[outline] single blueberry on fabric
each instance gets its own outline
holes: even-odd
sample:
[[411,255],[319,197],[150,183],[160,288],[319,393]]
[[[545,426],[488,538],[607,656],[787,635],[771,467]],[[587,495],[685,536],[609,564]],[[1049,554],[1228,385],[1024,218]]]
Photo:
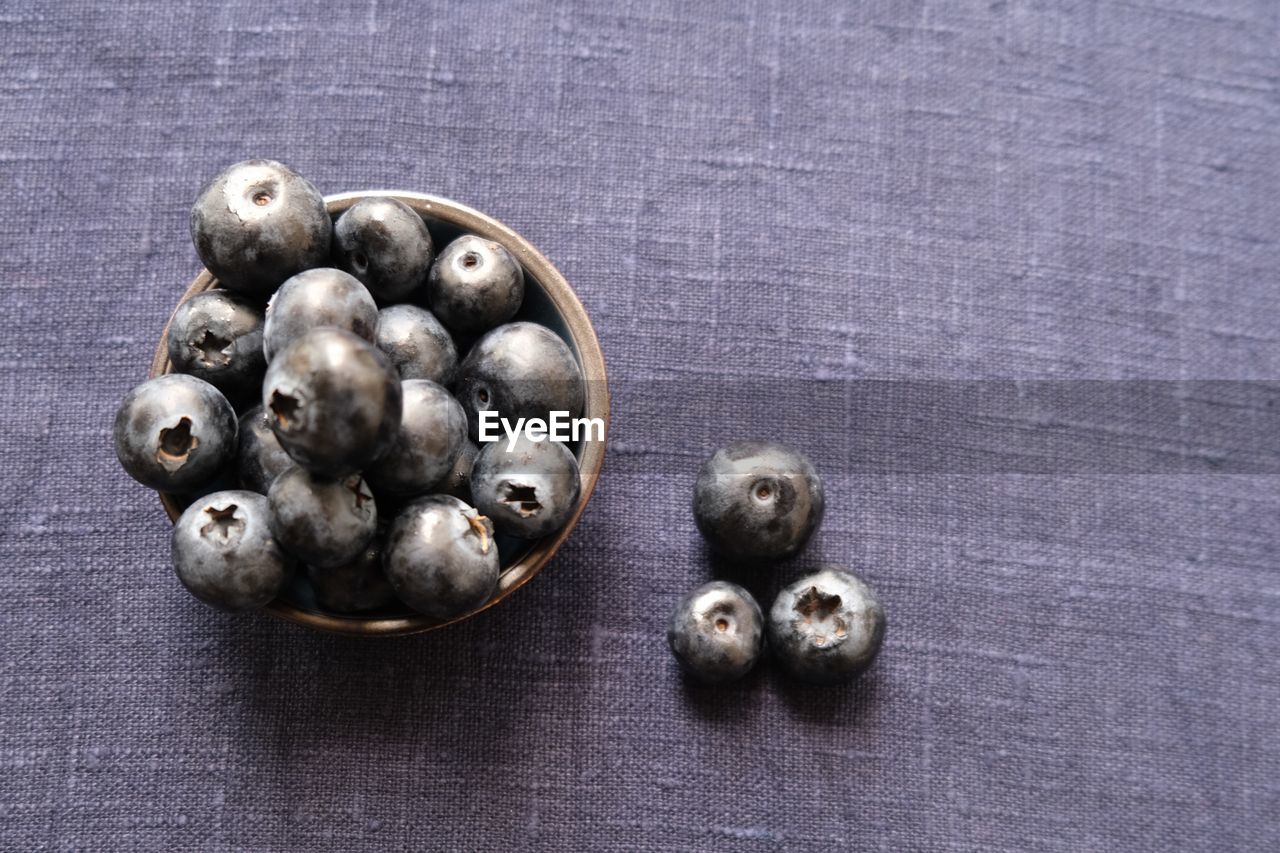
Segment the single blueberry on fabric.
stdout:
[[293,571],[294,561],[278,544],[270,530],[267,500],[264,496],[243,490],[229,490],[214,493],[197,500],[183,512],[171,531],[171,556],[174,569],[183,586],[200,600],[212,606],[229,611],[251,610],[263,607],[278,595]]
[[805,456],[794,449],[772,442],[738,441],[716,451],[700,469],[695,486],[693,509],[698,529],[716,551],[727,557],[748,560],[778,560],[793,556],[802,549],[823,519],[825,504],[822,482],[813,466]]
[[349,274],[334,268],[318,268],[302,272],[285,281],[267,304],[263,333],[263,351],[268,361],[303,334],[313,328],[328,327],[344,329],[369,342],[373,342],[378,319],[378,310],[373,298],[363,284]]
[[478,440],[480,412],[490,411],[514,424],[518,418],[548,418],[552,411],[566,412],[569,418],[579,417],[583,408],[584,390],[580,368],[567,344],[549,329],[536,323],[522,321],[501,326],[487,333],[474,344],[460,366],[456,388],[457,397],[467,411],[469,429],[472,440]]
[[334,226],[334,258],[337,265],[361,281],[380,303],[397,302],[409,298],[424,284],[434,258],[434,245],[428,229],[422,218],[411,208],[399,200],[388,197],[363,198],[341,214]]
[[117,411],[113,428],[114,447],[121,465],[131,477],[150,488],[169,493],[194,493],[215,480],[234,459],[236,454],[238,426],[234,409],[221,392],[206,381],[184,374],[169,374],[143,382],[128,393]]
[[267,493],[271,530],[277,541],[288,551],[309,565],[323,568],[339,566],[355,560],[375,536],[378,516],[375,499],[366,482],[356,473],[340,480],[319,477],[301,467],[294,467],[277,477]]
[[384,568],[398,598],[408,607],[435,618],[446,619],[460,616],[484,604],[496,589],[500,568],[492,521],[459,499],[443,494],[417,499],[404,508],[391,524],[384,559]]
[[522,266],[501,244],[473,235],[462,235],[446,246],[430,270],[427,286],[428,305],[444,324],[456,332],[470,334],[482,332],[511,320],[519,310],[524,298],[524,276]]
[[399,428],[391,445],[365,472],[371,486],[379,493],[403,496],[424,494],[449,473],[458,457],[468,443],[466,417],[461,405],[442,386],[427,380],[409,380],[402,383],[402,414]]
[[389,448],[399,427],[402,408],[401,383],[393,368],[375,347],[349,332],[331,328],[317,328],[303,334],[275,358],[268,367],[263,386],[263,403],[271,428],[286,451],[298,464],[329,477],[339,477],[361,470]]
[[204,187],[192,209],[190,219],[191,237],[201,261],[225,288],[264,300],[286,279],[306,269],[322,266],[328,260],[333,226],[321,194],[310,182],[282,163],[269,160],[249,160],[230,166]]
[[403,379],[426,379],[447,387],[454,381],[458,364],[458,352],[455,344],[448,332],[432,314],[424,308],[407,304],[387,306],[379,312],[375,336],[375,344],[386,355]]
[[708,683],[721,683],[739,679],[752,669],[761,655],[764,641],[764,622],[761,610],[753,596],[741,586],[723,581],[713,581],[693,590],[680,599],[668,620],[667,639],[671,650],[683,669],[698,679]]
[[783,667],[798,679],[819,684],[839,683],[855,678],[871,665],[880,650],[886,625],[884,609],[875,592],[858,576],[838,566],[830,565],[789,585],[778,594],[770,611],[767,628],[770,647]]
[[562,528],[572,514],[580,492],[580,476],[576,458],[563,444],[550,440],[535,441],[522,433],[511,448],[505,439],[483,445],[473,464],[470,488],[477,509],[492,519],[497,530],[506,535],[526,539],[540,538]]
[[264,318],[262,310],[245,297],[223,290],[211,290],[197,294],[181,303],[173,314],[166,338],[167,352],[175,372],[188,374],[209,382],[229,396],[241,397],[251,393],[256,396],[266,365],[262,347]]

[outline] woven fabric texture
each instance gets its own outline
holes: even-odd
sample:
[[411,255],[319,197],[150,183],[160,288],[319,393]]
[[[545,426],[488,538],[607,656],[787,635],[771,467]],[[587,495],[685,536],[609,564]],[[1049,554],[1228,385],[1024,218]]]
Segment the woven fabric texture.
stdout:
[[[0,489],[0,848],[7,850],[1280,850],[1280,492],[1273,468],[1049,467],[859,465],[857,438],[874,422],[879,448],[957,426],[963,405],[923,422],[914,402],[827,393],[849,381],[1266,381],[1280,375],[1280,5],[1269,0],[741,2],[220,3],[0,3]],[[119,471],[109,441],[115,405],[144,375],[161,327],[198,267],[186,227],[199,186],[228,163],[255,156],[286,160],[328,193],[378,187],[436,192],[488,212],[529,238],[567,275],[593,317],[616,391],[609,461],[583,522],[546,572],[504,604],[460,626],[426,636],[378,642],[320,635],[267,618],[216,614],[185,595],[168,565],[168,525],[155,498]],[[761,597],[823,560],[855,566],[882,594],[891,622],[880,661],[852,688],[803,688],[766,662],[743,684],[713,690],[684,682],[665,648],[664,621],[677,596],[719,572],[745,576]],[[718,443],[747,433],[809,446],[829,485],[826,525],[801,559],[755,576],[709,562],[688,512],[696,466]],[[1124,449],[1126,401],[1113,395],[1076,415],[1103,450]],[[1233,425],[1262,425],[1279,410],[1255,396],[1213,408]],[[1251,452],[1266,458],[1280,432],[1254,432]],[[1035,431],[1036,413],[1014,408],[1005,426]],[[790,392],[821,382],[823,406]]]

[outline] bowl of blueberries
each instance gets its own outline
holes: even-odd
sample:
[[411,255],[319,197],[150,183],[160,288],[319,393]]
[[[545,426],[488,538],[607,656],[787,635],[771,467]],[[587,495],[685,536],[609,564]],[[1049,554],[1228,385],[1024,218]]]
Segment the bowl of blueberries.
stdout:
[[591,496],[604,460],[610,402],[603,357],[589,317],[568,282],[534,247],[501,222],[448,199],[412,192],[352,192],[326,196],[288,166],[267,159],[234,164],[204,186],[191,212],[191,233],[203,269],[182,296],[159,341],[147,381],[127,393],[112,429],[117,456],[128,475],[157,492],[172,522],[171,558],[178,579],[198,600],[227,611],[258,610],[317,629],[365,636],[422,632],[467,618],[505,598],[541,571],[569,535]]

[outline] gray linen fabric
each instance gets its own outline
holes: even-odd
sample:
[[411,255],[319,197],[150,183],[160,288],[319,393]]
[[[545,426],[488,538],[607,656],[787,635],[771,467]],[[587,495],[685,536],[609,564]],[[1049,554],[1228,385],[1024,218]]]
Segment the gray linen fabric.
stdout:
[[[1280,504],[1272,394],[1209,406],[1231,425],[1201,466],[1076,464],[1092,451],[1044,456],[1030,468],[961,444],[929,462],[930,434],[971,435],[963,404],[929,411],[927,394],[864,396],[850,380],[1228,380],[1259,382],[1280,376],[1280,5],[1269,0],[746,2],[221,3],[0,3],[0,436],[0,848],[7,850],[768,850],[1272,850],[1280,848]],[[187,211],[203,179],[250,155],[286,159],[327,191],[400,187],[456,197],[513,225],[561,267],[593,315],[616,387],[610,461],[585,519],[548,571],[504,605],[455,629],[407,640],[363,641],[319,635],[263,617],[225,617],[190,600],[167,567],[167,524],[155,499],[118,470],[108,440],[115,404],[142,376],[162,324],[198,266],[187,237]],[[718,572],[746,578],[763,595],[824,559],[855,565],[882,593],[891,621],[882,658],[852,689],[804,689],[765,665],[742,686],[713,690],[685,684],[666,653],[662,624],[677,595]],[[827,524],[799,561],[756,576],[707,561],[686,507],[697,463],[716,443],[745,433],[809,445],[830,486]],[[1124,452],[1126,401],[1107,394],[1074,414],[1098,454]],[[917,463],[880,466],[858,448],[894,449],[905,435],[927,454]],[[1038,435],[1036,412],[1012,406],[1004,428]],[[1149,418],[1156,450],[1186,423]],[[1236,446],[1246,442],[1246,465],[1215,468]]]

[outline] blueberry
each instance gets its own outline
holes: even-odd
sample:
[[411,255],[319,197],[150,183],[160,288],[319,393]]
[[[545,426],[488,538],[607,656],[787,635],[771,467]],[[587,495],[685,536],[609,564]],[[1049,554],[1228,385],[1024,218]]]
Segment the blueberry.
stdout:
[[301,271],[323,265],[328,257],[333,225],[321,195],[311,183],[281,163],[268,160],[250,160],[235,164],[221,173],[202,190],[192,210],[190,220],[192,238],[200,260],[225,288],[265,300],[283,281]]
[[384,569],[399,599],[412,609],[439,619],[450,619],[464,614],[484,604],[495,590],[499,575],[499,557],[491,522],[465,503],[451,496],[433,495],[413,501],[397,516],[390,527],[384,560]]
[[674,655],[685,670],[702,681],[710,683],[723,683],[741,678],[753,667],[761,655],[764,636],[763,618],[760,608],[750,593],[739,585],[723,581],[712,581],[690,592],[679,601],[669,620],[667,634],[668,643]]
[[334,227],[334,255],[338,266],[358,278],[379,301],[386,302],[400,301],[407,298],[424,283],[434,257],[434,248],[431,236],[421,217],[403,202],[390,197],[362,198],[339,217]]
[[171,552],[174,569],[180,581],[195,597],[208,604],[226,610],[237,611],[261,608],[277,596],[292,573],[293,561],[278,545],[269,529],[267,499],[261,495],[241,490],[215,492],[198,500],[186,509],[172,528]]
[[821,522],[824,511],[823,484],[809,460],[793,449],[774,443],[750,441],[739,441],[718,450],[704,463],[697,478],[693,507],[698,528],[714,549],[727,557],[748,560],[776,560],[792,556],[800,551]]
[[242,488],[265,495],[274,479],[295,464],[291,458],[284,450],[270,427],[270,422],[263,407],[259,404],[243,414],[239,421],[238,474]]
[[514,424],[517,418],[534,417],[546,419],[551,411],[565,411],[570,419],[578,417],[582,412],[584,390],[580,369],[566,343],[544,326],[529,322],[515,322],[492,330],[475,343],[460,366],[456,395],[467,411],[470,433],[473,440],[479,437],[479,412],[491,410]]
[[872,664],[880,648],[885,630],[885,615],[881,604],[873,590],[857,576],[836,566],[827,566],[816,573],[792,583],[780,592],[769,614],[768,638],[775,655],[789,673],[804,681],[823,684],[847,681],[857,676]]
[[388,450],[364,472],[371,486],[380,493],[404,496],[425,494],[449,472],[468,441],[465,414],[460,404],[441,386],[428,380],[410,380],[402,382],[403,402],[401,423],[395,439]]
[[434,493],[451,495],[469,503],[473,502],[470,485],[472,469],[480,448],[468,439],[464,444],[452,467],[439,482],[434,485],[430,491]]
[[484,445],[474,463],[471,476],[471,492],[477,508],[492,519],[496,528],[503,534],[526,539],[539,538],[560,529],[573,513],[581,489],[577,459],[563,444],[551,440],[535,441],[522,434],[511,451],[505,439]]
[[336,480],[319,477],[298,466],[278,475],[267,493],[271,531],[280,545],[309,565],[324,568],[339,566],[354,561],[368,545],[376,533],[377,511],[374,497],[359,474]]
[[137,481],[156,490],[172,493],[193,493],[215,479],[234,458],[237,444],[237,423],[234,410],[222,393],[206,381],[184,374],[169,374],[146,381],[128,392],[114,419],[113,437],[116,453],[126,472]]
[[478,333],[510,321],[519,310],[524,297],[524,277],[522,267],[502,245],[473,235],[464,235],[449,243],[440,254],[430,271],[427,286],[428,304],[437,317],[451,329],[463,333]]
[[411,305],[393,305],[379,311],[374,342],[395,367],[402,379],[427,379],[444,386],[452,385],[458,364],[457,349],[450,335],[433,315],[425,309]]
[[305,333],[279,354],[268,367],[263,387],[263,401],[271,427],[283,447],[296,462],[318,473],[338,477],[359,471],[389,447],[399,426],[402,406],[401,384],[392,367],[377,349],[349,332],[330,328],[318,328]]
[[308,576],[319,604],[327,610],[343,613],[364,611],[385,607],[394,603],[396,598],[382,567],[382,547],[376,535],[368,546],[352,561],[336,567],[328,568],[307,567]]
[[173,314],[167,334],[167,350],[175,372],[189,374],[209,382],[227,395],[242,396],[249,392],[257,394],[266,365],[262,348],[263,312],[242,296],[223,290],[212,290],[197,294],[181,303]]
[[290,343],[308,330],[319,327],[330,327],[343,329],[373,343],[378,316],[376,304],[367,289],[355,278],[340,270],[332,268],[319,268],[302,272],[285,281],[267,304],[262,347],[269,362]]

